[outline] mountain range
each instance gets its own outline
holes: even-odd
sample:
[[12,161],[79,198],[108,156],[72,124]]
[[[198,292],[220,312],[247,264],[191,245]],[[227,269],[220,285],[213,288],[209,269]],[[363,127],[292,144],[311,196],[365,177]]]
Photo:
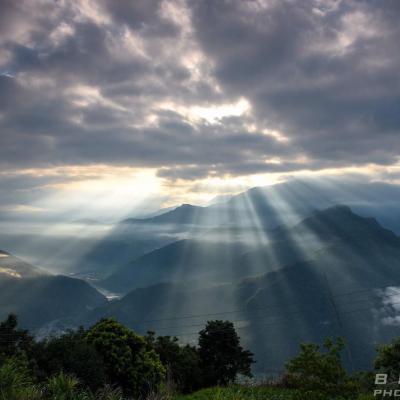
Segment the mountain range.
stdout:
[[[97,224],[52,223],[24,223],[20,220],[2,226],[0,233],[0,247],[26,260],[32,264],[41,266],[57,273],[73,274],[78,277],[103,279],[139,257],[178,240],[199,238],[203,239],[206,234],[210,240],[248,241],[251,245],[263,238],[259,231],[265,229],[273,229],[282,225],[292,226],[316,211],[325,209],[338,204],[347,204],[353,211],[362,216],[375,217],[379,223],[400,235],[400,190],[399,185],[378,182],[364,182],[359,179],[309,178],[311,179],[294,179],[275,185],[254,188],[233,196],[225,196],[207,207],[184,205],[163,209],[146,218],[129,217],[129,206],[124,220],[113,223],[102,223],[103,219],[100,214],[96,220]],[[69,216],[69,220],[77,220],[73,216]]]
[[[22,325],[42,334],[63,326],[70,327],[89,325],[106,316],[112,316],[141,333],[152,330],[159,334],[177,335],[182,341],[191,342],[208,319],[228,319],[233,321],[245,344],[255,353],[258,373],[281,369],[285,361],[297,351],[299,343],[305,341],[321,342],[326,336],[343,336],[347,339],[346,363],[349,368],[368,368],[376,345],[396,335],[400,277],[400,239],[397,235],[399,215],[395,200],[400,197],[398,188],[376,184],[352,186],[344,183],[339,191],[329,184],[317,186],[300,182],[291,182],[267,188],[256,188],[206,207],[185,204],[143,219],[126,218],[96,240],[64,270],[56,269],[57,276],[35,267],[4,251],[0,252],[0,317],[12,312],[19,314]],[[374,190],[379,189],[388,196],[379,211]],[[107,300],[102,293],[120,295],[119,299]],[[94,275],[85,280],[76,277],[92,271]],[[74,251],[73,245],[65,250]],[[75,278],[64,274],[75,274]]]
[[[138,270],[149,268],[153,275],[153,286],[137,288],[119,300],[100,307],[87,314],[88,322],[93,322],[101,316],[114,316],[129,326],[143,333],[149,329],[161,333],[176,334],[190,340],[194,336],[186,334],[196,332],[209,318],[230,319],[238,322],[243,338],[259,359],[257,367],[261,372],[269,367],[280,369],[287,358],[293,355],[301,341],[321,341],[328,336],[345,336],[354,353],[347,362],[348,366],[365,367],[370,362],[376,344],[394,335],[397,328],[381,322],[390,317],[395,310],[390,301],[392,296],[386,288],[400,283],[400,238],[373,219],[360,217],[345,206],[337,206],[314,214],[292,227],[280,227],[270,232],[272,238],[267,248],[257,248],[250,251],[240,248],[232,256],[234,273],[228,274],[225,263],[223,269],[226,282],[218,281],[218,274],[214,274],[214,280],[208,280],[208,285],[198,285],[199,276],[209,271],[208,264],[201,262],[208,250],[201,252],[198,260],[193,244],[180,243],[172,248],[168,246],[139,259],[120,272],[121,282],[128,280],[130,267],[133,277],[140,277]],[[170,268],[184,270],[173,283],[166,283],[166,276],[178,273]],[[180,264],[174,264],[168,257],[185,260]],[[189,246],[188,260],[180,253]],[[226,249],[220,246],[219,258],[226,254]],[[212,260],[218,260],[215,253],[209,252]],[[213,264],[217,270],[221,264]],[[213,245],[214,252],[219,246]]]

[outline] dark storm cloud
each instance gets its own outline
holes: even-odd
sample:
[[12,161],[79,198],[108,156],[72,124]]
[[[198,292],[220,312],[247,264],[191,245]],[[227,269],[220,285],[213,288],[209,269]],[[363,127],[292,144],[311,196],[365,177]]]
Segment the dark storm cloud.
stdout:
[[255,1],[242,2],[220,1],[192,2],[193,21],[198,38],[207,54],[214,58],[216,75],[226,91],[233,95],[239,94],[247,96],[255,107],[258,118],[282,130],[312,158],[338,160],[344,165],[351,163],[391,163],[397,160],[399,151],[400,115],[399,111],[400,97],[399,54],[400,27],[398,23],[400,15],[399,1],[301,1],[266,1],[264,6]]
[[[101,163],[159,168],[159,175],[173,179],[193,179],[209,176],[244,175],[262,172],[285,172],[374,163],[388,165],[396,161],[399,153],[400,101],[399,6],[397,1],[276,1],[183,1],[65,1],[3,1],[0,23],[0,164],[3,169],[12,169]],[[196,106],[206,107],[237,103],[240,98],[248,99],[252,110],[238,117],[228,116],[217,121],[195,118],[190,114]],[[263,130],[279,131],[290,140],[280,141]]]
[[134,30],[139,30],[143,35],[158,36],[176,36],[179,31],[179,26],[172,22],[164,19],[160,17],[160,9],[162,5],[162,0],[156,0],[139,1],[121,0],[115,1],[113,0],[104,0],[103,4],[108,12],[109,12],[117,23],[122,23],[127,25]]
[[[35,92],[25,88],[17,87],[14,78],[0,77],[0,86],[13,93],[14,98],[3,106],[10,108],[2,122],[9,134],[0,136],[0,144],[3,154],[1,162],[5,168],[17,165],[25,167],[64,164],[108,163],[116,165],[147,166],[152,167],[175,166],[177,162],[185,165],[198,164],[205,170],[212,165],[228,163],[230,172],[235,172],[232,154],[237,163],[247,163],[250,155],[256,154],[260,157],[272,157],[277,153],[284,154],[289,150],[273,138],[248,133],[238,119],[219,125],[197,124],[196,128],[184,121],[178,113],[164,111],[158,114],[159,122],[156,127],[128,128],[129,120],[126,120],[126,112],[107,108],[97,104],[90,106],[79,112],[80,123],[72,121],[77,111],[66,101],[61,101],[51,93],[43,95],[40,102],[35,101]],[[25,105],[12,110],[13,102],[19,102]],[[239,148],[245,149],[238,153]]]

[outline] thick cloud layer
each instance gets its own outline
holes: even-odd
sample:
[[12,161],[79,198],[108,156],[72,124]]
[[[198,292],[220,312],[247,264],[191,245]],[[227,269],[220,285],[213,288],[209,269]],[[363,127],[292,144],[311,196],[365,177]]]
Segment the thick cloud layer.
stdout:
[[1,0],[0,24],[0,165],[3,170],[71,165],[108,164],[112,165],[157,168],[160,176],[172,179],[195,179],[210,176],[231,176],[270,172],[288,172],[304,169],[313,170],[371,164],[394,165],[398,160],[400,140],[400,51],[400,6],[397,0],[304,0],[194,1],[188,0],[116,1],[66,0],[54,2],[49,0],[21,1]]

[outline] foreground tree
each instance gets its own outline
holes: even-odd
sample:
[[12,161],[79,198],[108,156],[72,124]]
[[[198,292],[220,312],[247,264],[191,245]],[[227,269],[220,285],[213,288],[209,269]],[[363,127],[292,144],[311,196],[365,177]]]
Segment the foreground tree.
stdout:
[[35,360],[36,373],[40,381],[45,381],[47,377],[57,375],[62,372],[76,377],[80,383],[95,391],[102,387],[107,380],[102,356],[91,343],[86,340],[86,331],[82,328],[76,331],[71,331],[58,337],[50,338],[45,341],[37,343],[33,348],[32,355]]
[[0,322],[0,361],[9,357],[16,356],[22,353],[28,352],[31,348],[34,342],[33,337],[29,334],[27,330],[23,330],[18,328],[18,320],[16,315],[10,314],[4,321]]
[[393,340],[389,344],[383,345],[377,348],[377,357],[375,361],[375,369],[380,372],[388,375],[388,382],[396,382],[399,380],[400,372],[400,337]]
[[159,356],[162,363],[167,370],[168,378],[171,379],[178,391],[184,393],[189,393],[201,388],[202,382],[202,372],[200,362],[200,357],[197,349],[191,345],[180,346],[177,337],[163,336],[155,337],[154,332],[149,332],[146,338],[149,343]]
[[206,328],[199,332],[199,353],[201,361],[204,382],[205,386],[222,385],[226,385],[234,381],[237,375],[240,374],[251,377],[251,366],[254,362],[253,355],[250,351],[244,350],[240,344],[240,340],[235,330],[233,323],[226,321],[221,321],[217,320],[207,322]]
[[344,395],[354,395],[356,388],[354,382],[351,381],[342,365],[341,358],[341,354],[344,348],[344,340],[340,338],[335,341],[328,339],[324,342],[323,348],[316,344],[302,344],[298,355],[286,364],[287,378],[289,385],[300,389],[305,392],[307,398],[312,399],[314,394],[318,398],[320,392],[333,396]]
[[144,338],[112,319],[103,319],[92,327],[87,333],[87,339],[88,343],[93,344],[97,351],[102,355],[105,371],[108,378],[111,383],[120,387],[126,396],[139,396],[156,389],[165,377],[165,370],[154,350],[150,348]]

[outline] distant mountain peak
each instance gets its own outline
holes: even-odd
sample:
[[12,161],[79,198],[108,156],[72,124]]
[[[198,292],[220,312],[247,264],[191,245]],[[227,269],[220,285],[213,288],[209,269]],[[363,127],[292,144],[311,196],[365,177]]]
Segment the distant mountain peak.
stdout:
[[187,203],[184,203],[182,204],[178,207],[175,209],[182,208],[193,209],[197,208],[201,208],[201,206],[195,206],[191,204]]
[[121,222],[126,223],[174,223],[192,223],[193,219],[197,212],[202,211],[206,209],[206,207],[196,206],[188,203],[184,203],[179,206],[175,208],[169,210],[164,213],[148,218],[130,218]]
[[[297,234],[306,233],[313,233],[322,238],[327,236],[334,237],[339,237],[348,240],[352,239],[357,241],[378,240],[389,244],[400,245],[400,238],[396,236],[393,232],[381,226],[375,218],[369,217],[364,217],[354,213],[350,207],[346,205],[336,205],[326,209],[318,211],[309,217],[305,219],[293,228],[293,232],[297,232]],[[288,230],[284,229],[284,234],[287,234]]]
[[334,223],[336,218],[344,218],[347,220],[366,220],[367,218],[362,217],[354,212],[349,206],[342,204],[338,204],[321,210],[317,210],[311,215],[300,222],[299,225],[306,224],[311,221],[316,220],[328,220]]
[[343,204],[338,204],[333,206],[332,205],[331,209],[335,209],[339,211],[346,212],[348,212],[354,214],[352,210],[349,205]]

